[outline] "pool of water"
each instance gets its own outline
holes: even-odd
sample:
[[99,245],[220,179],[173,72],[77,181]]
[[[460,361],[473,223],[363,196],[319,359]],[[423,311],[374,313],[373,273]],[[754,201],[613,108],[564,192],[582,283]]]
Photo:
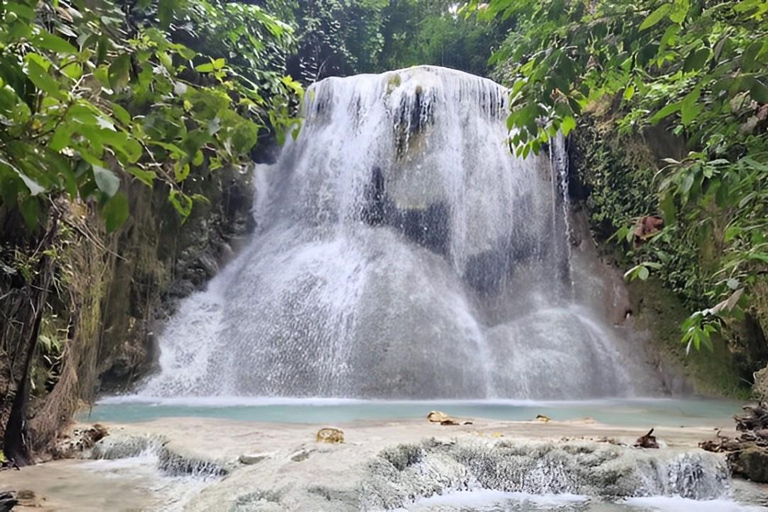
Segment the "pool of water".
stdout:
[[430,410],[439,410],[456,417],[514,421],[533,420],[538,414],[562,421],[590,418],[602,423],[619,426],[637,426],[641,424],[672,427],[732,426],[732,415],[740,411],[740,404],[734,401],[705,399],[626,399],[579,401],[459,400],[415,401],[386,401],[339,399],[307,399],[228,397],[156,398],[137,396],[102,397],[92,409],[79,414],[80,421],[128,423],[139,422],[169,417],[199,417],[246,421],[293,423],[340,423],[364,420],[403,420],[424,418]]

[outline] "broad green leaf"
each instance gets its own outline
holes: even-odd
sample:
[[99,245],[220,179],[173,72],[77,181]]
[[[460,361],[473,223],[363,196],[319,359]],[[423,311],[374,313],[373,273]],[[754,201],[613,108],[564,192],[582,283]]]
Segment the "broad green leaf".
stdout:
[[672,4],[666,3],[658,8],[649,15],[643,22],[640,26],[638,30],[643,31],[649,29],[657,24],[670,12]]
[[35,61],[30,60],[26,62],[27,75],[34,85],[40,90],[57,99],[65,99],[65,93],[61,88],[59,83],[55,80]]
[[52,64],[51,60],[38,53],[30,52],[25,55],[24,58],[25,61],[30,61],[30,60],[35,62],[47,73],[50,69]]
[[656,124],[663,119],[674,113],[679,111],[682,106],[682,102],[676,102],[667,105],[657,112],[650,118],[649,122],[652,124]]
[[688,13],[690,6],[689,0],[674,0],[669,17],[672,22],[679,25],[683,23]]
[[759,103],[768,104],[768,87],[762,82],[756,79],[750,90],[750,94],[753,99]]
[[46,189],[36,181],[30,177],[16,166],[4,159],[2,153],[0,153],[0,169],[4,168],[8,169],[19,177],[27,188],[31,196],[36,196],[46,191]]
[[103,167],[96,165],[92,166],[95,182],[99,189],[110,197],[114,197],[118,190],[120,185],[120,180],[112,171]]
[[193,204],[192,199],[184,194],[180,191],[174,189],[170,192],[169,196],[169,200],[172,204],[176,210],[182,217],[185,222],[192,210]]
[[684,62],[683,69],[686,72],[697,71],[703,68],[711,55],[710,49],[705,47],[691,52],[686,58]]
[[625,88],[623,96],[624,100],[629,101],[634,97],[635,91],[635,87],[632,83]]
[[217,71],[221,69],[225,66],[225,59],[221,58],[217,59],[213,59],[208,63],[202,64],[195,67],[196,70],[200,72],[210,72]]
[[136,166],[130,166],[126,168],[127,172],[135,177],[140,181],[145,184],[151,187],[153,184],[156,177],[156,173],[154,171],[142,169]]
[[5,4],[4,9],[9,12],[13,13],[23,20],[27,22],[31,22],[35,16],[35,12],[34,8],[24,3],[14,2],[9,2]]
[[683,125],[688,126],[698,115],[701,111],[701,107],[697,103],[701,93],[699,86],[685,96],[681,103],[681,116]]
[[561,123],[561,130],[564,136],[568,136],[571,131],[576,128],[576,121],[574,117],[570,116],[566,116]]
[[113,116],[121,123],[126,126],[130,126],[132,118],[128,111],[118,104],[113,102],[110,106],[112,110]]
[[666,225],[671,225],[675,223],[677,213],[675,204],[674,195],[670,193],[664,194],[664,196],[660,204],[664,219]]
[[83,72],[82,65],[76,62],[66,66],[61,69],[61,72],[68,77],[74,80],[78,80],[82,76]]
[[768,41],[753,41],[744,51],[742,55],[742,70],[748,72],[759,69],[761,63],[757,61],[758,56],[762,53],[763,49],[768,45]]
[[174,176],[177,182],[181,182],[185,180],[188,176],[191,170],[189,163],[179,161],[174,164]]
[[64,39],[48,32],[42,30],[32,38],[33,44],[37,46],[54,52],[60,54],[73,55],[78,53],[77,48]]

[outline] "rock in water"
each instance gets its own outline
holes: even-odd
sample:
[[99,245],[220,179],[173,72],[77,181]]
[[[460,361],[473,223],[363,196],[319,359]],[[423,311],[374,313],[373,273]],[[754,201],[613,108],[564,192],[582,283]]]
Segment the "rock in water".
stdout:
[[741,476],[757,483],[768,483],[768,448],[755,445],[751,445],[730,453],[728,458],[731,463],[731,467],[734,474]]
[[431,411],[427,416],[428,421],[435,423],[441,423],[451,418],[448,415],[440,411]]
[[15,496],[13,492],[7,491],[3,492],[0,492],[0,512],[9,512],[19,503]]
[[638,448],[653,449],[658,449],[659,445],[656,438],[653,434],[654,430],[653,428],[646,434],[638,438],[634,446],[634,447]]
[[316,439],[317,442],[329,443],[333,444],[340,443],[344,443],[344,434],[342,430],[335,428],[322,428],[317,432]]
[[77,426],[73,428],[58,440],[53,450],[53,454],[55,458],[72,458],[76,457],[81,453],[91,448],[98,442],[109,435],[107,428],[100,424]]

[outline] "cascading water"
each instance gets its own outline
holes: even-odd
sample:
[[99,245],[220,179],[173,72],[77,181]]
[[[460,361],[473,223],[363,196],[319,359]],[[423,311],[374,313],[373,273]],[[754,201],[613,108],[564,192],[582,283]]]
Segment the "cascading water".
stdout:
[[552,157],[515,158],[509,151],[505,122],[507,91],[491,81],[443,68],[419,67],[382,74],[326,79],[309,88],[304,108],[305,122],[298,140],[287,143],[277,164],[259,170],[256,218],[259,226],[249,245],[204,291],[187,299],[165,330],[160,343],[160,371],[140,391],[146,396],[194,396],[213,395],[411,398],[577,398],[633,394],[629,370],[643,364],[625,355],[612,332],[588,308],[573,303],[564,172],[563,140],[552,145]]

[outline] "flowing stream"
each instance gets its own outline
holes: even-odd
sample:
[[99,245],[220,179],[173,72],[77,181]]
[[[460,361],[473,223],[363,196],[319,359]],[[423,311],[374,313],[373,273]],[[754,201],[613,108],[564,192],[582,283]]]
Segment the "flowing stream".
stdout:
[[564,141],[560,137],[539,157],[517,158],[510,152],[506,125],[507,91],[493,81],[442,68],[418,67],[381,74],[326,79],[308,88],[304,108],[304,125],[297,140],[288,142],[276,164],[256,169],[256,233],[238,257],[200,293],[186,299],[160,339],[160,371],[139,390],[144,397],[258,396],[414,399],[483,399],[487,398],[576,399],[637,394],[636,384],[657,378],[605,320],[599,308],[575,298],[576,271],[571,263]]

